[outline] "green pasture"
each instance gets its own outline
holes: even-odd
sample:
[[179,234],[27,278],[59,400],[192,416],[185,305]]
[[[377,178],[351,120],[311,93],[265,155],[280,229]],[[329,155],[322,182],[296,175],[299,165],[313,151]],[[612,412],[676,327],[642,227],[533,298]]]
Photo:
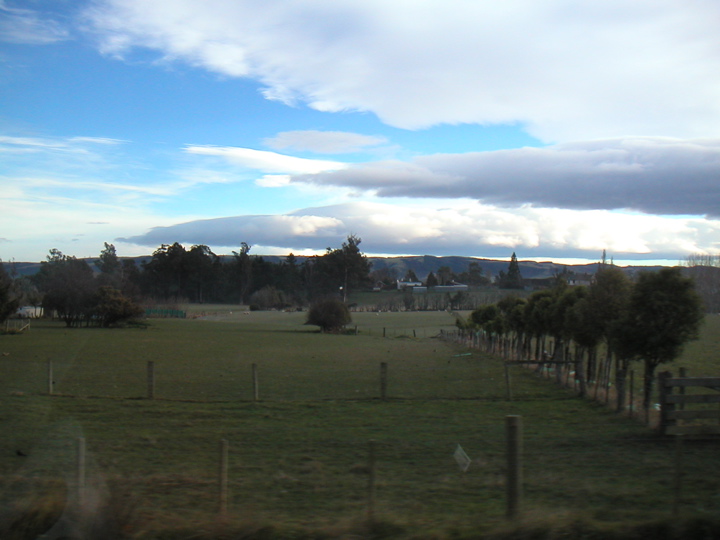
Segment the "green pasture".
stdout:
[[[387,537],[468,538],[504,525],[505,416],[522,415],[524,427],[525,520],[564,519],[571,515],[614,525],[671,516],[676,455],[673,441],[660,438],[638,421],[616,414],[522,368],[511,368],[513,401],[507,401],[503,366],[500,360],[438,339],[439,333],[454,329],[454,316],[444,312],[398,313],[354,313],[351,334],[326,336],[303,324],[304,313],[244,312],[228,308],[192,311],[198,318],[152,321],[149,329],[66,329],[59,323],[35,321],[27,334],[0,336],[0,533],[14,516],[40,506],[58,514],[66,497],[73,497],[77,437],[86,438],[89,489],[102,500],[110,499],[127,521],[127,530],[137,537],[188,538],[217,526],[219,443],[225,438],[230,444],[228,523],[254,530],[275,526],[279,538],[314,530],[315,537],[350,537],[367,515],[368,445],[375,440],[376,480],[375,515]],[[685,442],[680,513],[716,519],[720,511],[720,493],[716,481],[718,442],[712,439]],[[707,320],[701,341],[688,348],[681,362],[692,374],[717,375],[715,359],[720,343],[718,317]],[[156,362],[156,400],[146,400],[146,362]],[[388,401],[379,400],[380,362],[388,363]],[[462,473],[452,455],[459,443],[474,462]],[[258,365],[260,402],[252,402],[252,363]],[[55,396],[48,396],[47,363],[52,360]]]
[[366,399],[379,397],[380,363],[388,363],[389,392],[394,397],[454,398],[500,397],[504,395],[502,384],[487,388],[482,379],[495,377],[486,364],[479,365],[472,353],[447,348],[438,338],[442,331],[454,331],[454,318],[446,312],[355,314],[350,334],[324,335],[304,324],[306,314],[295,312],[235,312],[194,319],[152,319],[149,329],[67,329],[58,323],[36,322],[28,335],[6,336],[1,364],[8,374],[2,384],[8,384],[7,391],[31,394],[48,393],[47,363],[52,362],[55,393],[77,396],[143,397],[147,395],[147,361],[155,362],[156,397],[175,400],[224,401],[249,400],[253,398],[252,365],[256,363],[262,400]]

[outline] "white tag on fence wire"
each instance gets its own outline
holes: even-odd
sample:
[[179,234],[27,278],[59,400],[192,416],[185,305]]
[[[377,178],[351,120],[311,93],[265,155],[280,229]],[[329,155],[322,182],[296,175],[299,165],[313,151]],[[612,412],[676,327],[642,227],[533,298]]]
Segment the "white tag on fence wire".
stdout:
[[466,473],[471,463],[471,460],[459,443],[454,453],[454,457],[461,470]]

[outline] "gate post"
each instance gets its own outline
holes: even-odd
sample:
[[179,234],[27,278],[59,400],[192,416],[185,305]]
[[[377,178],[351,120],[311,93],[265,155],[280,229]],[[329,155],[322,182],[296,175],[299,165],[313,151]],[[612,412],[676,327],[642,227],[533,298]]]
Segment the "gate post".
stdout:
[[672,395],[673,388],[666,383],[672,377],[672,373],[668,371],[658,374],[659,405],[660,403],[660,419],[658,428],[661,435],[665,435],[668,426],[675,425],[676,420],[668,418],[669,414],[668,413],[675,410],[675,403],[668,403],[668,396]]
[[522,417],[514,415],[508,415],[506,418],[506,431],[507,477],[506,481],[507,501],[507,519],[514,519],[518,518],[521,511],[523,491],[523,481],[522,450],[523,446]]

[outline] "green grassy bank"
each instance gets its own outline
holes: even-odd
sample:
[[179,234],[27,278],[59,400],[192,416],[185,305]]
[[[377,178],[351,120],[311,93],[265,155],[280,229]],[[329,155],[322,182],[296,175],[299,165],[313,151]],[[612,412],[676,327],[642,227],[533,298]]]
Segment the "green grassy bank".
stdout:
[[[720,510],[720,495],[716,481],[718,442],[714,440],[687,441],[681,451],[683,477],[677,502],[675,442],[660,438],[636,421],[615,414],[521,368],[512,368],[513,401],[506,401],[504,370],[500,360],[438,340],[439,331],[452,329],[454,318],[445,312],[354,314],[358,335],[322,335],[303,325],[303,313],[228,312],[197,319],[153,321],[150,329],[66,329],[55,323],[38,322],[24,335],[0,336],[0,525],[0,537],[35,538],[56,520],[76,495],[77,441],[81,436],[86,442],[87,497],[109,539],[112,535],[145,538],[431,538],[470,538],[495,534],[510,538],[542,538],[582,530],[585,538],[608,538],[638,530],[637,522],[664,522],[669,539],[691,527],[671,519],[674,506],[704,532],[711,531]],[[505,519],[505,415],[522,415],[524,427],[524,496],[522,518],[509,533]],[[688,349],[687,369],[712,374],[716,320],[710,319],[702,341]],[[227,516],[219,519],[219,445],[223,438],[229,443]],[[375,442],[374,527],[367,527],[370,440]],[[156,400],[147,399],[146,362],[155,361]],[[467,472],[461,472],[452,455],[459,443],[473,460]],[[388,400],[380,401],[379,363],[388,364]],[[260,401],[254,403],[251,364],[258,365]],[[55,396],[48,395],[47,361],[52,359]]]

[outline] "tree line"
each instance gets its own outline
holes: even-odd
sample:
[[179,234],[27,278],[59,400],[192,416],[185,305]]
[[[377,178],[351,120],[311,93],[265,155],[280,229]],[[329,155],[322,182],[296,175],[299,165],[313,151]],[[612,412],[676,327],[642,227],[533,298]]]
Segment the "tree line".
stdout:
[[[691,278],[684,277],[680,268],[664,268],[656,272],[641,272],[634,282],[620,269],[611,265],[602,265],[591,285],[570,287],[565,280],[558,279],[554,287],[536,292],[525,298],[507,296],[498,302],[473,311],[467,321],[458,320],[458,326],[465,330],[481,331],[494,350],[503,352],[516,358],[549,364],[562,362],[573,364],[581,395],[585,393],[588,382],[610,374],[611,366],[615,366],[616,405],[618,410],[623,410],[627,377],[631,363],[641,362],[644,368],[644,406],[648,408],[656,368],[677,358],[688,341],[697,338],[703,315],[702,303]],[[605,358],[601,362],[597,356],[604,352]]]
[[244,242],[229,258],[220,258],[206,245],[194,245],[188,249],[179,243],[162,245],[154,251],[151,258],[139,265],[132,259],[119,257],[113,244],[106,243],[93,267],[86,260],[67,255],[52,248],[36,275],[12,280],[0,263],[0,315],[14,313],[18,305],[42,305],[45,310],[54,312],[70,326],[92,325],[109,326],[138,316],[143,311],[138,304],[150,301],[169,303],[230,303],[249,304],[251,308],[264,309],[306,305],[315,299],[331,294],[338,295],[345,301],[351,291],[370,287],[370,264],[359,248],[362,239],[351,234],[339,249],[327,249],[323,255],[308,257],[301,263],[290,253],[279,265],[250,254],[251,247]]
[[132,281],[142,295],[162,301],[186,301],[196,303],[235,303],[252,305],[262,309],[305,305],[315,298],[335,292],[346,300],[348,292],[368,287],[370,283],[370,264],[359,248],[361,239],[351,234],[339,249],[328,248],[323,255],[309,257],[300,262],[291,252],[281,263],[274,263],[250,254],[251,246],[243,242],[238,251],[233,251],[231,258],[221,258],[205,245],[196,245],[188,249],[178,243],[163,245],[154,252],[151,259],[135,270]]

